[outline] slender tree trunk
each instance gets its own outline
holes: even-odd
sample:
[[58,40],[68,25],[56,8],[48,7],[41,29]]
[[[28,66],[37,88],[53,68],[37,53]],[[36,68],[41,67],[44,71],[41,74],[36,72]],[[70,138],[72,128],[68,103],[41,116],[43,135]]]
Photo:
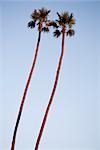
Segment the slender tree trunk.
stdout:
[[57,69],[56,76],[53,88],[49,101],[48,105],[47,106],[43,120],[39,133],[36,143],[35,148],[35,150],[38,150],[39,145],[43,132],[47,118],[51,105],[53,100],[56,89],[58,82],[60,71],[63,58],[64,52],[64,44],[65,34],[63,31],[62,36],[62,49],[61,54],[59,60],[58,68]]
[[36,49],[35,54],[32,65],[29,75],[26,85],[26,87],[25,87],[22,99],[20,106],[20,107],[17,119],[14,130],[13,137],[12,141],[11,150],[14,150],[16,138],[17,131],[18,127],[22,112],[25,100],[29,86],[32,76],[33,72],[36,62],[38,54],[39,47],[41,35],[41,31],[39,31],[38,39]]

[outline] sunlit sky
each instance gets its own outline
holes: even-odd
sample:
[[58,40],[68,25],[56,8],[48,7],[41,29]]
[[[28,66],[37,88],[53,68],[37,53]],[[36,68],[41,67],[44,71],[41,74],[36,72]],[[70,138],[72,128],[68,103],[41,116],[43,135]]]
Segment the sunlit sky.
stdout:
[[[58,85],[54,99],[43,134],[40,145],[40,150],[68,150],[77,148],[87,150],[93,149],[98,150],[100,149],[100,83],[100,33],[100,1],[56,1],[22,1],[0,1],[0,150],[9,150],[11,145],[11,141],[18,112],[25,85],[30,69],[35,50],[38,33],[37,29],[32,30],[27,28],[27,23],[31,20],[30,16],[33,10],[38,8],[45,7],[52,10],[49,19],[56,19],[56,12],[68,11],[73,13],[76,19],[76,24],[74,28],[76,33],[74,37],[65,39],[65,53],[61,71]],[[61,37],[58,39],[54,38],[52,32],[54,31],[51,29],[49,34],[43,33],[42,34],[38,58],[32,80],[29,89],[26,101],[23,110],[16,140],[16,150],[29,150],[34,149],[35,144],[42,120],[52,89],[61,48]]]

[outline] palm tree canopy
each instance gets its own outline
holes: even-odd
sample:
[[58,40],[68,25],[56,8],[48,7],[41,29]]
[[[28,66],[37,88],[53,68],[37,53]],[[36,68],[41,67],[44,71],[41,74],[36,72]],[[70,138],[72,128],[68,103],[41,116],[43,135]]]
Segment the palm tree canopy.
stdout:
[[[72,12],[70,15],[69,12],[65,12],[67,11],[64,12],[60,14],[57,12],[58,18],[58,19],[53,22],[52,25],[55,29],[56,27],[56,29],[53,34],[54,34],[54,36],[58,38],[61,34],[63,32],[63,28],[65,28],[64,32],[66,32],[66,36],[69,36],[67,35],[72,36],[76,33],[75,32],[72,28],[75,23],[75,17],[74,19]],[[67,29],[67,33],[66,31]],[[62,29],[59,29],[60,28]]]
[[75,20],[72,13],[70,15],[69,12],[64,12],[60,14],[57,12],[58,18],[59,19],[55,21],[58,22],[59,26],[65,26],[74,25],[75,24]]
[[28,23],[28,27],[33,28],[37,25],[38,25],[38,29],[40,30],[40,26],[42,23],[42,28],[43,26],[42,31],[47,32],[49,31],[49,29],[46,24],[48,21],[48,16],[50,12],[50,10],[45,9],[47,8],[42,8],[40,9],[35,9],[31,15],[32,20]]

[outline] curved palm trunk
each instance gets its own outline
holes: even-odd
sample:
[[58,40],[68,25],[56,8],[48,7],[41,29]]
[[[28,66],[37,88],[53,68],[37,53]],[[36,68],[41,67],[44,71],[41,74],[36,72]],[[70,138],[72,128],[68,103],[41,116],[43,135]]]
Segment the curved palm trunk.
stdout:
[[36,49],[35,54],[32,65],[29,75],[26,85],[23,95],[22,100],[21,102],[19,111],[16,123],[14,130],[13,137],[12,141],[11,150],[14,150],[16,138],[17,131],[18,127],[22,112],[23,108],[23,107],[27,93],[29,86],[32,76],[33,72],[36,62],[38,54],[39,47],[41,35],[41,31],[39,31],[38,39]]
[[62,49],[61,54],[59,60],[58,68],[57,69],[56,76],[53,88],[49,102],[47,106],[45,114],[43,120],[39,133],[36,143],[35,148],[35,150],[38,150],[39,145],[41,138],[45,125],[49,111],[52,103],[53,99],[56,89],[58,82],[60,71],[63,58],[64,52],[64,44],[65,34],[63,31],[62,36]]

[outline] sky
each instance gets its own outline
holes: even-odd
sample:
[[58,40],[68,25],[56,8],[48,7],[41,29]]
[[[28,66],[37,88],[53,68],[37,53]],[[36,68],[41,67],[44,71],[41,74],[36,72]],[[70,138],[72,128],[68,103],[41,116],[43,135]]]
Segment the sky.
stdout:
[[[100,148],[100,82],[100,41],[99,43],[100,35],[100,1],[57,1],[24,1],[6,1],[0,1],[0,149],[5,150],[9,150],[11,146],[11,142],[15,124],[24,89],[25,85],[31,66],[37,40],[38,33],[37,29],[27,29],[27,23],[31,20],[30,16],[33,10],[38,8],[45,7],[52,10],[49,19],[56,19],[56,12],[68,11],[73,13],[76,19],[75,32],[75,36],[70,38],[65,38],[65,52],[58,85],[52,106],[50,110],[49,114],[40,144],[40,150],[99,150]],[[58,39],[54,38],[52,32],[54,31],[51,29],[49,34],[43,32],[41,39],[38,58],[30,86],[28,92],[17,134],[16,143],[16,150],[29,150],[34,149],[35,144],[39,131],[43,117],[52,89],[55,77],[56,70],[61,50],[61,37]]]

